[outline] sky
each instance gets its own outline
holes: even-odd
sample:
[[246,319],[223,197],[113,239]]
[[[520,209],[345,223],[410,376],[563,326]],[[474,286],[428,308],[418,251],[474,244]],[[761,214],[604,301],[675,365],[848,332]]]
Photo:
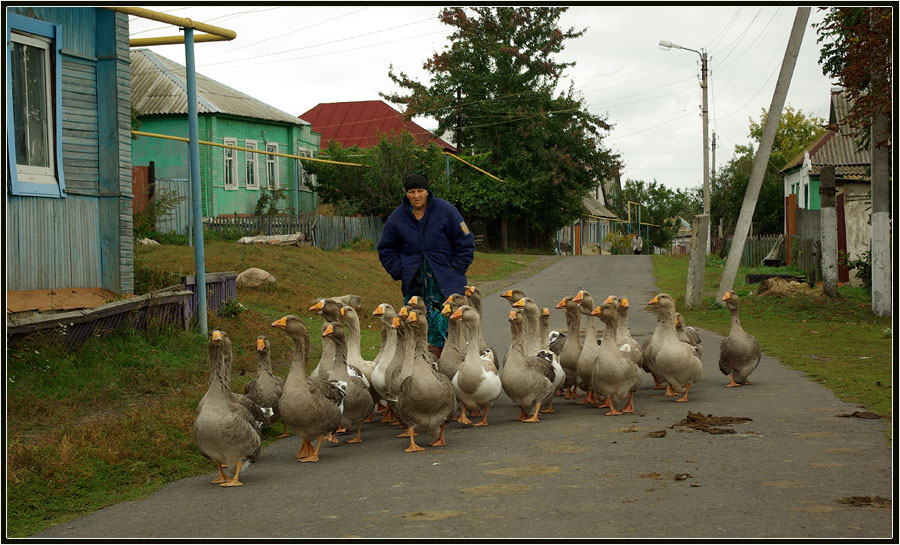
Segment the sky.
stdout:
[[[709,139],[716,138],[715,165],[718,169],[734,156],[734,147],[748,144],[750,118],[759,122],[762,110],[769,110],[797,7],[785,5],[656,5],[649,6],[579,5],[570,7],[560,18],[559,27],[585,31],[581,37],[566,41],[564,50],[555,57],[558,62],[575,62],[560,81],[560,92],[572,84],[584,98],[590,113],[604,116],[612,128],[603,140],[605,146],[622,156],[622,179],[655,181],[672,189],[700,189],[703,181],[703,134],[699,54],[685,49],[662,50],[658,44],[663,39],[708,54]],[[430,75],[422,66],[429,57],[447,47],[452,28],[437,21],[441,6],[411,5],[202,5],[188,6],[150,5],[150,9],[236,31],[233,41],[195,44],[196,71],[297,117],[320,103],[382,99],[379,94],[401,91],[387,75],[391,68],[427,85]],[[825,15],[813,7],[785,104],[810,116],[828,118],[831,81],[821,73],[816,30],[811,26]],[[175,35],[178,30],[169,24],[129,16],[131,39]],[[184,65],[184,45],[151,46],[156,53]],[[437,128],[436,120],[418,116],[414,121],[428,129]]]

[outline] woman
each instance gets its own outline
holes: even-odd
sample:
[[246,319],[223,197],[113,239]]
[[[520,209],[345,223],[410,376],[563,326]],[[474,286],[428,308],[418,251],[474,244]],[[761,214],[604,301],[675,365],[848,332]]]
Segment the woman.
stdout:
[[443,301],[453,293],[465,293],[466,271],[473,260],[475,247],[474,238],[458,210],[450,203],[433,195],[429,188],[428,178],[423,174],[413,173],[406,176],[404,183],[406,193],[401,203],[387,219],[378,248],[379,258],[384,268],[394,280],[400,280],[405,303],[413,296],[423,297],[427,310],[429,350],[439,358],[447,333],[447,319],[440,314]]

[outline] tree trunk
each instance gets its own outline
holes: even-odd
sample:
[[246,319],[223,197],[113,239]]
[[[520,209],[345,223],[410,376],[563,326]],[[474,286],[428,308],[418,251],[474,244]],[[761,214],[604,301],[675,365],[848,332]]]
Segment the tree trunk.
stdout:
[[871,174],[872,214],[871,270],[872,312],[879,316],[892,316],[892,273],[891,269],[892,259],[892,246],[890,209],[891,203],[890,170],[890,147],[886,145],[878,147],[877,143],[889,137],[890,119],[886,113],[882,112],[873,118],[871,146],[872,145]]

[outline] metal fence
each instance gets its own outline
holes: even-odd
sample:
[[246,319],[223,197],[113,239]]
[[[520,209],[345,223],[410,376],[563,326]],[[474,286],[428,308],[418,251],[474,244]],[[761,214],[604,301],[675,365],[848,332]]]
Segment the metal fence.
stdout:
[[[777,236],[761,236],[747,237],[745,242],[741,260],[742,264],[747,267],[754,267],[762,265],[765,258],[782,237]],[[785,254],[783,240],[775,258],[780,263],[785,263]],[[730,252],[733,240],[729,239],[726,243],[726,254]]]
[[219,216],[205,221],[206,228],[216,231],[227,229],[238,229],[248,236],[257,235],[281,235],[303,233],[311,243],[322,249],[329,250],[339,247],[344,243],[366,238],[376,244],[383,232],[384,222],[380,217],[359,217],[329,216],[310,214],[297,217],[289,215],[255,216]]

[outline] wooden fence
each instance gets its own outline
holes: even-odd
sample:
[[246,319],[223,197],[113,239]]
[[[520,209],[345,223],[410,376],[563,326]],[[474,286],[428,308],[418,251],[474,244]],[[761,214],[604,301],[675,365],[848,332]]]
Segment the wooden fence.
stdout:
[[[782,265],[788,264],[807,272],[811,279],[820,278],[820,251],[818,242],[812,239],[802,237],[795,235],[790,235],[790,260],[786,257],[785,241],[781,242],[775,258]],[[764,260],[774,245],[778,244],[779,236],[760,236],[756,237],[749,237],[745,243],[742,259],[742,264],[747,267],[756,267],[762,265]],[[726,253],[730,251],[732,240],[727,240],[726,245]]]
[[[749,267],[761,266],[763,261],[781,237],[777,236],[755,236],[746,238],[741,261],[744,266]],[[777,253],[776,259],[781,263],[785,262],[784,244],[782,240],[781,246]],[[732,243],[730,238],[726,243],[726,255],[730,252]]]
[[255,216],[221,216],[205,220],[206,227],[211,230],[236,229],[243,231],[245,235],[281,235],[303,233],[316,246],[322,249],[329,250],[336,248],[347,242],[362,238],[367,239],[377,244],[383,231],[384,223],[379,217],[355,217],[329,216],[310,214],[297,217],[289,215]]

